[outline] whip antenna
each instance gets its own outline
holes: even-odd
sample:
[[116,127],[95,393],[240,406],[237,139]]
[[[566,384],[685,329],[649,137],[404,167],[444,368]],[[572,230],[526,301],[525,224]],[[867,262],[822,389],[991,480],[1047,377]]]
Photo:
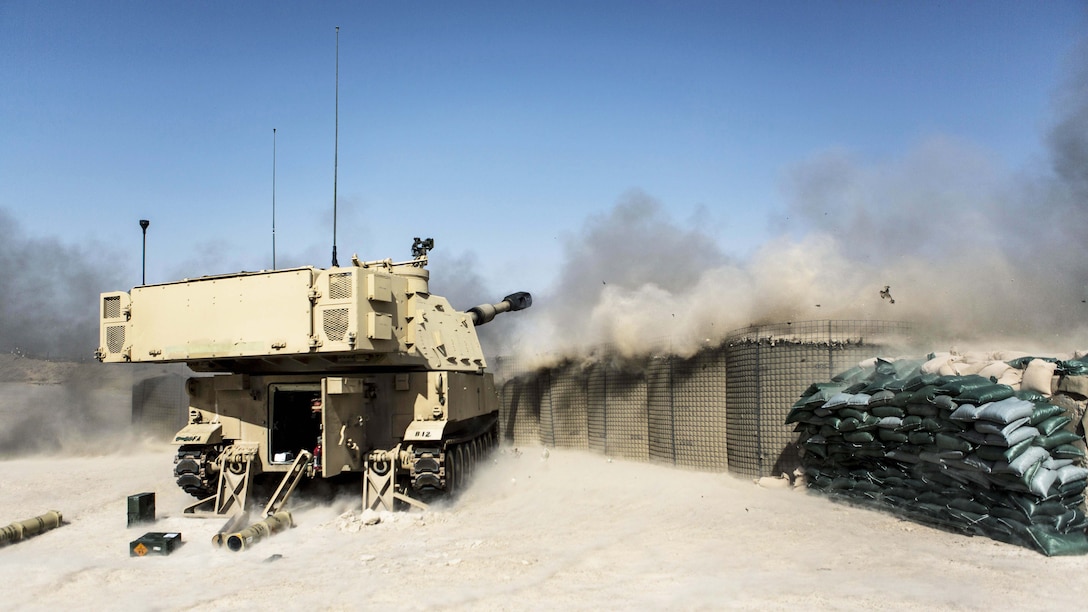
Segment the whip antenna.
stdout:
[[337,184],[338,162],[338,53],[339,25],[336,28],[336,59],[335,82],[335,103],[334,136],[334,204],[333,227],[332,264],[333,267],[338,267],[336,239],[337,207]]
[[275,232],[276,210],[275,200],[276,186],[276,128],[273,128],[273,164],[272,187],[272,269],[276,270],[276,239]]

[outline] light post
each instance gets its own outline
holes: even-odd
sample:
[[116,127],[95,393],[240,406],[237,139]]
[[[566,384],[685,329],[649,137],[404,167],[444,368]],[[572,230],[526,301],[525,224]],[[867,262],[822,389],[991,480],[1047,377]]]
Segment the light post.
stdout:
[[143,249],[142,278],[141,285],[146,285],[146,237],[147,229],[151,221],[143,219],[138,222],[143,232]]

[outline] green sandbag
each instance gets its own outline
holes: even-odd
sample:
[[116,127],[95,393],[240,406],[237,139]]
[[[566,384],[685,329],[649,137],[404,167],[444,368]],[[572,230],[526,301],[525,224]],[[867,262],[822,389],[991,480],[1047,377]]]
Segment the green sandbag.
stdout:
[[[885,390],[881,390],[871,393],[871,394],[868,406],[872,408],[879,406],[883,406],[887,404],[893,399],[895,394],[893,392]],[[868,393],[868,389],[862,392],[864,393]]]
[[1083,450],[1071,444],[1062,444],[1050,449],[1051,453],[1051,456],[1057,459],[1073,459],[1082,458],[1086,455]]
[[969,499],[951,499],[945,503],[949,507],[981,515],[987,514],[988,510],[987,506]]
[[899,427],[895,428],[895,431],[902,433],[907,433],[921,429],[923,420],[922,417],[913,415],[911,416],[907,416],[903,418]]
[[1033,426],[1037,426],[1042,423],[1056,416],[1060,416],[1065,414],[1065,409],[1045,402],[1035,402],[1035,407],[1028,423]]
[[911,397],[913,396],[913,392],[907,391],[898,391],[891,401],[891,405],[897,406],[902,408],[906,406],[909,402]]
[[1064,415],[1055,416],[1035,425],[1041,434],[1045,436],[1049,436],[1063,428],[1067,425],[1072,422],[1072,418]]
[[[804,399],[802,405],[815,406],[822,406],[830,399],[840,392],[843,386],[841,384],[833,386],[823,386],[817,387],[815,392],[807,393],[802,396]],[[828,383],[822,383],[826,385]]]
[[1078,528],[1083,529],[1082,525],[1085,523],[1085,516],[1083,512],[1075,508],[1070,510],[1055,518],[1054,526],[1057,531],[1064,534]]
[[1063,375],[1072,376],[1079,376],[1088,375],[1088,356],[1077,359],[1067,360],[1058,362],[1057,372]]
[[1046,396],[1039,392],[1034,390],[1020,388],[1022,389],[1016,390],[1015,397],[1038,404],[1042,403],[1046,403]]
[[982,404],[999,401],[1014,396],[1014,391],[1010,386],[1002,384],[993,384],[985,386],[966,390],[954,398],[960,403],[965,403]]
[[1071,443],[1082,440],[1082,437],[1071,431],[1063,429],[1048,436],[1037,436],[1035,439],[1035,444],[1049,450],[1054,449],[1063,445],[1071,445]]
[[904,408],[908,414],[924,417],[936,417],[938,414],[938,410],[936,406],[932,404],[922,404],[910,403]]
[[937,387],[931,384],[928,384],[916,390],[912,395],[908,403],[911,404],[926,404],[935,405],[935,397],[940,394]]
[[954,430],[951,426],[934,417],[925,417],[922,421],[922,428],[930,433],[949,432]]
[[852,443],[860,443],[873,442],[874,438],[873,434],[869,432],[858,432],[853,432],[843,434],[843,439]]
[[818,422],[815,415],[812,411],[802,408],[794,408],[789,413],[785,422],[786,424],[797,423],[809,423]]
[[944,450],[950,450],[961,451],[966,453],[973,451],[973,446],[968,442],[956,436],[945,433],[935,433],[935,441],[938,447]]
[[838,428],[838,431],[845,433],[852,432],[856,431],[860,422],[858,419],[850,417],[842,419]]
[[960,464],[966,469],[976,471],[983,474],[989,474],[993,468],[993,462],[985,460],[977,454],[972,454],[964,457]]
[[909,442],[907,434],[888,429],[882,429],[884,428],[878,430],[877,434],[880,439],[888,442],[903,443]]
[[874,416],[883,418],[884,417],[903,417],[907,413],[900,407],[892,405],[886,405],[874,406],[870,405],[870,411]]
[[911,444],[920,445],[929,445],[934,443],[934,437],[931,433],[923,431],[913,431],[908,434],[908,439]]
[[853,418],[859,422],[865,420],[868,414],[853,408],[843,408],[836,412],[840,418]]
[[1088,536],[1082,531],[1074,531],[1067,534],[1060,534],[1045,526],[1032,525],[1026,528],[1037,549],[1047,556],[1064,556],[1088,554]]
[[956,410],[957,405],[949,395],[943,394],[939,394],[934,397],[933,403],[940,409],[949,412]]
[[951,396],[954,398],[971,389],[992,385],[993,383],[987,378],[974,374],[973,375],[944,377],[944,378],[937,387],[940,393]]

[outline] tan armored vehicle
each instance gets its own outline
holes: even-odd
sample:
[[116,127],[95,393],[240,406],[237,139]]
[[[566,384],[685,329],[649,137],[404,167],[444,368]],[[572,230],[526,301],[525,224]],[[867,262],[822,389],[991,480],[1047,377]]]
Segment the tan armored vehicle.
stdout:
[[363,475],[365,507],[392,508],[395,500],[413,504],[430,493],[456,491],[475,463],[497,442],[498,398],[475,329],[499,313],[529,308],[532,296],[523,292],[461,312],[428,290],[427,253],[434,241],[416,239],[411,261],[395,263],[390,260],[363,262],[353,257],[351,266],[323,269],[307,267],[204,277],[101,294],[100,347],[95,355],[102,362],[184,362],[195,372],[220,373],[188,379],[189,424],[174,436],[179,448],[174,470],[180,487],[200,500],[187,510],[228,514],[242,508],[254,475],[276,473],[327,478],[350,472]]

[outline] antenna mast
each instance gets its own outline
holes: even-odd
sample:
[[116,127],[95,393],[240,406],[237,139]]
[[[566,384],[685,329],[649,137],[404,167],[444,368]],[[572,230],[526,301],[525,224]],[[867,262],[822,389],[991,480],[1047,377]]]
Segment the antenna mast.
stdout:
[[332,264],[333,267],[338,267],[336,239],[337,209],[337,184],[338,162],[338,52],[339,26],[336,26],[336,61],[335,84],[335,118],[334,141],[334,204],[333,227]]
[[273,158],[272,203],[272,269],[276,270],[276,239],[275,232],[276,210],[275,200],[276,186],[276,128],[273,128]]

